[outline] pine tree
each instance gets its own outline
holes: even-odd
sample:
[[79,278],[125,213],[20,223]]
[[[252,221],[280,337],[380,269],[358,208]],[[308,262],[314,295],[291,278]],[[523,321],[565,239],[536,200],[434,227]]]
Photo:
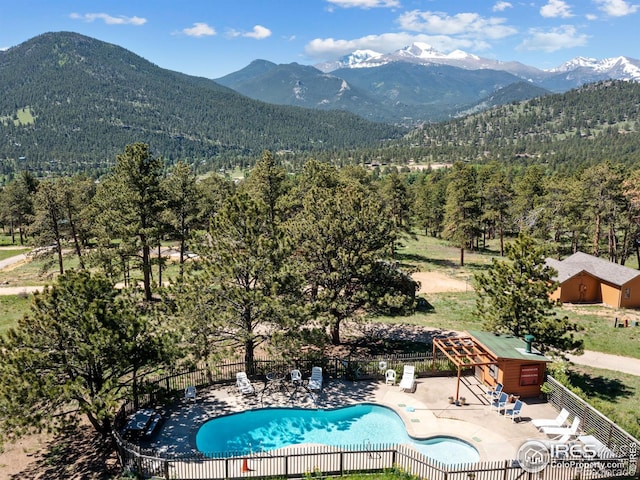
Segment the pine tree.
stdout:
[[530,236],[522,234],[513,242],[506,245],[507,260],[493,259],[491,267],[485,272],[476,274],[474,280],[477,293],[477,311],[488,329],[495,332],[506,332],[521,338],[525,335],[534,335],[536,343],[543,352],[553,350],[574,352],[582,350],[582,341],[573,339],[573,332],[578,328],[566,318],[561,319],[557,318],[554,309],[557,303],[550,299],[550,294],[556,290],[558,283],[553,280],[554,270],[546,265],[542,247],[537,246]]

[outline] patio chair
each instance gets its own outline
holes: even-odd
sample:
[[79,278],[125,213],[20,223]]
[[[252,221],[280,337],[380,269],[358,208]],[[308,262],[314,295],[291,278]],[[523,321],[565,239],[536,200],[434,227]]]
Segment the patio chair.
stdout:
[[195,386],[187,386],[185,389],[184,395],[184,399],[188,401],[191,400],[196,403],[196,398],[197,394]]
[[486,395],[490,397],[490,400],[494,399],[499,397],[502,392],[503,388],[503,384],[501,383],[497,383],[494,388],[492,388],[486,391]]
[[490,410],[494,408],[495,408],[497,412],[506,408],[506,406],[508,399],[508,394],[504,392],[501,392],[499,397],[494,399],[490,404],[490,406],[489,404]]
[[516,400],[512,408],[506,408],[504,411],[504,416],[507,417],[511,417],[511,421],[515,423],[515,420],[516,416],[520,422],[521,417],[521,413],[524,403],[520,400]]
[[242,393],[246,395],[255,393],[255,389],[251,382],[248,378],[246,372],[238,372],[236,376],[237,380],[236,383],[238,390]]
[[321,391],[323,382],[323,377],[322,368],[318,366],[313,366],[311,376],[309,379],[308,386],[307,384],[309,390],[316,390]]
[[565,423],[569,416],[569,412],[563,407],[558,416],[554,419],[534,419],[530,422],[539,429],[543,427],[562,427]]
[[385,374],[385,383],[388,384],[395,385],[396,379],[396,374],[395,370],[391,369],[388,369]]
[[403,373],[399,387],[402,390],[407,390],[414,391],[416,387],[415,374],[415,366],[411,365],[404,365]]
[[290,376],[292,385],[297,386],[303,385],[302,384],[302,375],[300,370],[296,369],[295,369],[290,372]]
[[541,427],[542,432],[549,436],[555,437],[559,437],[563,436],[567,434],[571,436],[578,436],[579,432],[580,418],[576,416],[573,421],[570,427]]

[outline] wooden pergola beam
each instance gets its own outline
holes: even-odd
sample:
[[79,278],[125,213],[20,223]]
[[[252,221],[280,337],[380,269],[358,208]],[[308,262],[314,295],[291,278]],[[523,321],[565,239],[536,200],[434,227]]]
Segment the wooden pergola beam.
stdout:
[[437,350],[441,351],[457,368],[457,380],[455,400],[457,404],[459,398],[460,380],[462,367],[473,367],[497,364],[497,361],[492,359],[488,352],[484,348],[479,346],[472,337],[468,336],[439,339],[437,338],[433,340],[433,357],[435,362]]

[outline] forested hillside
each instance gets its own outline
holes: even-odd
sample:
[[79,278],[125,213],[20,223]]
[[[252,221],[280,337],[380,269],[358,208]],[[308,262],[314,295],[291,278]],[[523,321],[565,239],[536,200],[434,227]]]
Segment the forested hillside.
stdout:
[[143,141],[171,163],[179,159],[201,165],[202,169],[219,168],[256,159],[265,148],[272,151],[287,150],[296,152],[375,145],[402,132],[398,129],[387,125],[371,123],[347,112],[321,112],[291,107],[275,106],[249,99],[208,79],[193,77],[163,69],[122,48],[74,33],[48,33],[32,39],[0,54],[0,173],[7,174],[26,169],[42,174],[48,173],[102,172],[115,161],[115,156],[128,144]]
[[508,162],[545,163],[552,169],[572,169],[595,164],[607,159],[626,164],[637,164],[640,160],[640,83],[617,81],[608,81],[589,85],[563,94],[548,95],[522,102],[502,106],[480,113],[445,123],[425,125],[411,135],[410,143],[414,151],[413,155],[440,161],[468,160],[473,161],[499,160]]

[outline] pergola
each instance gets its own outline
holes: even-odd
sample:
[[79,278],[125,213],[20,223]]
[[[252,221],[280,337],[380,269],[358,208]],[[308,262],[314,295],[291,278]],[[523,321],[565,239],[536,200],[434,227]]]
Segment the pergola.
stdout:
[[461,372],[463,368],[497,364],[498,362],[492,357],[488,351],[471,336],[459,336],[455,337],[436,338],[433,342],[433,359],[435,364],[436,355],[438,350],[444,354],[457,368],[457,380],[455,400],[458,404]]

